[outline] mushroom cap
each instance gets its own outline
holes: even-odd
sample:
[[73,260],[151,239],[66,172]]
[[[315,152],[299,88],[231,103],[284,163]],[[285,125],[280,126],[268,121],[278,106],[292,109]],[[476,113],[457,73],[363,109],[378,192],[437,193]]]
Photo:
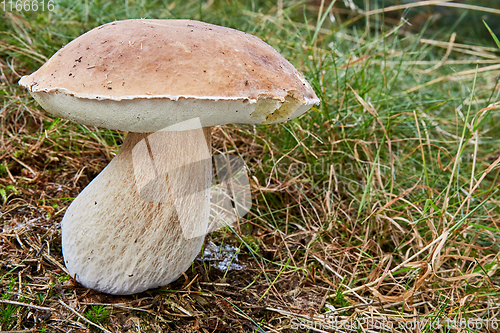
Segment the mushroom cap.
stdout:
[[246,123],[255,124],[280,122],[299,116],[319,101],[310,85],[294,67],[273,48],[255,36],[236,30],[192,20],[169,20],[135,19],[109,23],[93,29],[77,38],[59,50],[40,68],[30,75],[21,77],[19,84],[27,88],[38,102],[51,114],[84,124],[134,132],[152,132],[198,116],[203,126],[212,126],[233,123]]

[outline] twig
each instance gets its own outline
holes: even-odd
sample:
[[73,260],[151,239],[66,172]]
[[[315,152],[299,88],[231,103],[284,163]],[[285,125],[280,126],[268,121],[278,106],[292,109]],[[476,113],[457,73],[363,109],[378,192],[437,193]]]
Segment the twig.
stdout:
[[31,304],[24,303],[15,301],[7,300],[0,300],[0,303],[10,304],[14,305],[23,306],[36,309],[38,310],[47,311],[56,311],[56,309],[48,307],[39,306]]
[[59,298],[59,303],[68,309],[79,317],[87,323],[98,328],[103,331],[109,333],[113,333],[100,325],[94,323],[86,318],[61,300]]
[[329,266],[326,262],[317,257],[318,256],[313,255],[312,257],[315,259],[329,271],[335,275],[341,280],[345,279],[343,277]]
[[22,166],[29,170],[34,176],[35,179],[37,175],[38,174],[34,172],[29,166],[13,156],[10,157]]

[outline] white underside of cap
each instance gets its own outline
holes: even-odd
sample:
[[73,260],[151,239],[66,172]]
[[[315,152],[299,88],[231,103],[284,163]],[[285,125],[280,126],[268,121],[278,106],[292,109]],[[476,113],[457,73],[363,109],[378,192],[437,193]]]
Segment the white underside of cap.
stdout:
[[139,98],[122,100],[98,99],[90,99],[78,97],[60,91],[55,92],[31,92],[33,96],[42,107],[53,115],[79,123],[87,125],[133,132],[153,132],[193,118],[199,118],[203,127],[222,125],[233,123],[252,124],[267,124],[285,121],[299,116],[306,112],[312,105],[317,104],[318,100],[306,101],[308,104],[302,104],[292,98],[288,97],[283,101],[267,98],[260,98],[256,100],[231,99],[209,100],[205,99],[183,98],[176,100],[165,98]]

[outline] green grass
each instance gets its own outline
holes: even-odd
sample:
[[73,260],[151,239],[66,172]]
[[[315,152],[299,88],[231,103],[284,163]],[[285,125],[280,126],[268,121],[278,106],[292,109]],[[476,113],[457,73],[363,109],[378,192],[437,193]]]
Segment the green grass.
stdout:
[[[117,2],[93,1],[57,1],[54,12],[0,12],[0,157],[0,222],[4,225],[0,273],[4,299],[16,300],[22,297],[41,306],[52,307],[71,315],[57,300],[91,303],[122,304],[112,311],[102,305],[74,308],[94,323],[117,330],[130,329],[175,329],[194,330],[200,325],[208,330],[266,331],[288,327],[294,318],[325,320],[330,315],[342,320],[357,310],[359,319],[370,317],[368,304],[376,309],[377,316],[394,323],[409,322],[414,314],[440,322],[466,319],[488,321],[498,312],[500,273],[500,215],[499,198],[500,115],[499,54],[494,38],[470,41],[462,26],[472,24],[489,36],[495,33],[479,20],[465,23],[472,13],[456,7],[457,19],[453,24],[438,26],[431,16],[416,24],[424,9],[411,10],[407,17],[412,26],[399,19],[402,12],[366,17],[337,2],[331,11],[327,2],[286,1],[283,9],[270,1],[131,1]],[[89,128],[47,115],[17,83],[19,76],[33,72],[60,47],[91,28],[116,19],[138,18],[191,18],[239,29],[258,36],[278,50],[307,77],[322,102],[298,119],[270,126],[225,126],[214,130],[214,147],[235,151],[246,160],[253,182],[253,209],[233,230],[221,230],[211,237],[216,244],[227,242],[243,249],[238,259],[250,268],[247,272],[218,272],[209,265],[197,263],[174,286],[127,298],[96,295],[76,285],[50,258],[62,263],[59,224],[67,205],[112,158],[125,134],[98,128]],[[60,322],[46,315],[37,323],[24,307],[1,304],[2,329],[43,328],[77,329],[76,318],[66,317]],[[15,291],[20,277],[28,284],[20,291]],[[449,42],[456,31],[454,46],[448,52]],[[197,281],[186,290],[182,289],[192,280]],[[50,292],[36,289],[45,284]],[[429,324],[421,332],[433,332]]]
[[104,324],[104,325],[108,323],[110,314],[109,310],[107,310],[105,306],[93,306],[85,312],[85,317],[92,322],[96,324]]
[[16,319],[16,312],[17,310],[15,306],[8,304],[0,310],[0,327],[3,329],[7,330],[11,327],[12,327]]

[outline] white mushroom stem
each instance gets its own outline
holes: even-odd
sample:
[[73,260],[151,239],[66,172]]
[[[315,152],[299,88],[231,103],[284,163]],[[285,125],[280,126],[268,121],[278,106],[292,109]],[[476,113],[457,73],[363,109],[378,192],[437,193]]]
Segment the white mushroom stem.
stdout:
[[165,285],[177,279],[192,263],[202,246],[210,212],[210,189],[212,178],[212,167],[210,157],[210,127],[195,130],[148,133],[129,133],[119,152],[111,162],[80,194],[69,207],[62,221],[62,241],[64,261],[72,277],[86,287],[112,294],[131,294]]

